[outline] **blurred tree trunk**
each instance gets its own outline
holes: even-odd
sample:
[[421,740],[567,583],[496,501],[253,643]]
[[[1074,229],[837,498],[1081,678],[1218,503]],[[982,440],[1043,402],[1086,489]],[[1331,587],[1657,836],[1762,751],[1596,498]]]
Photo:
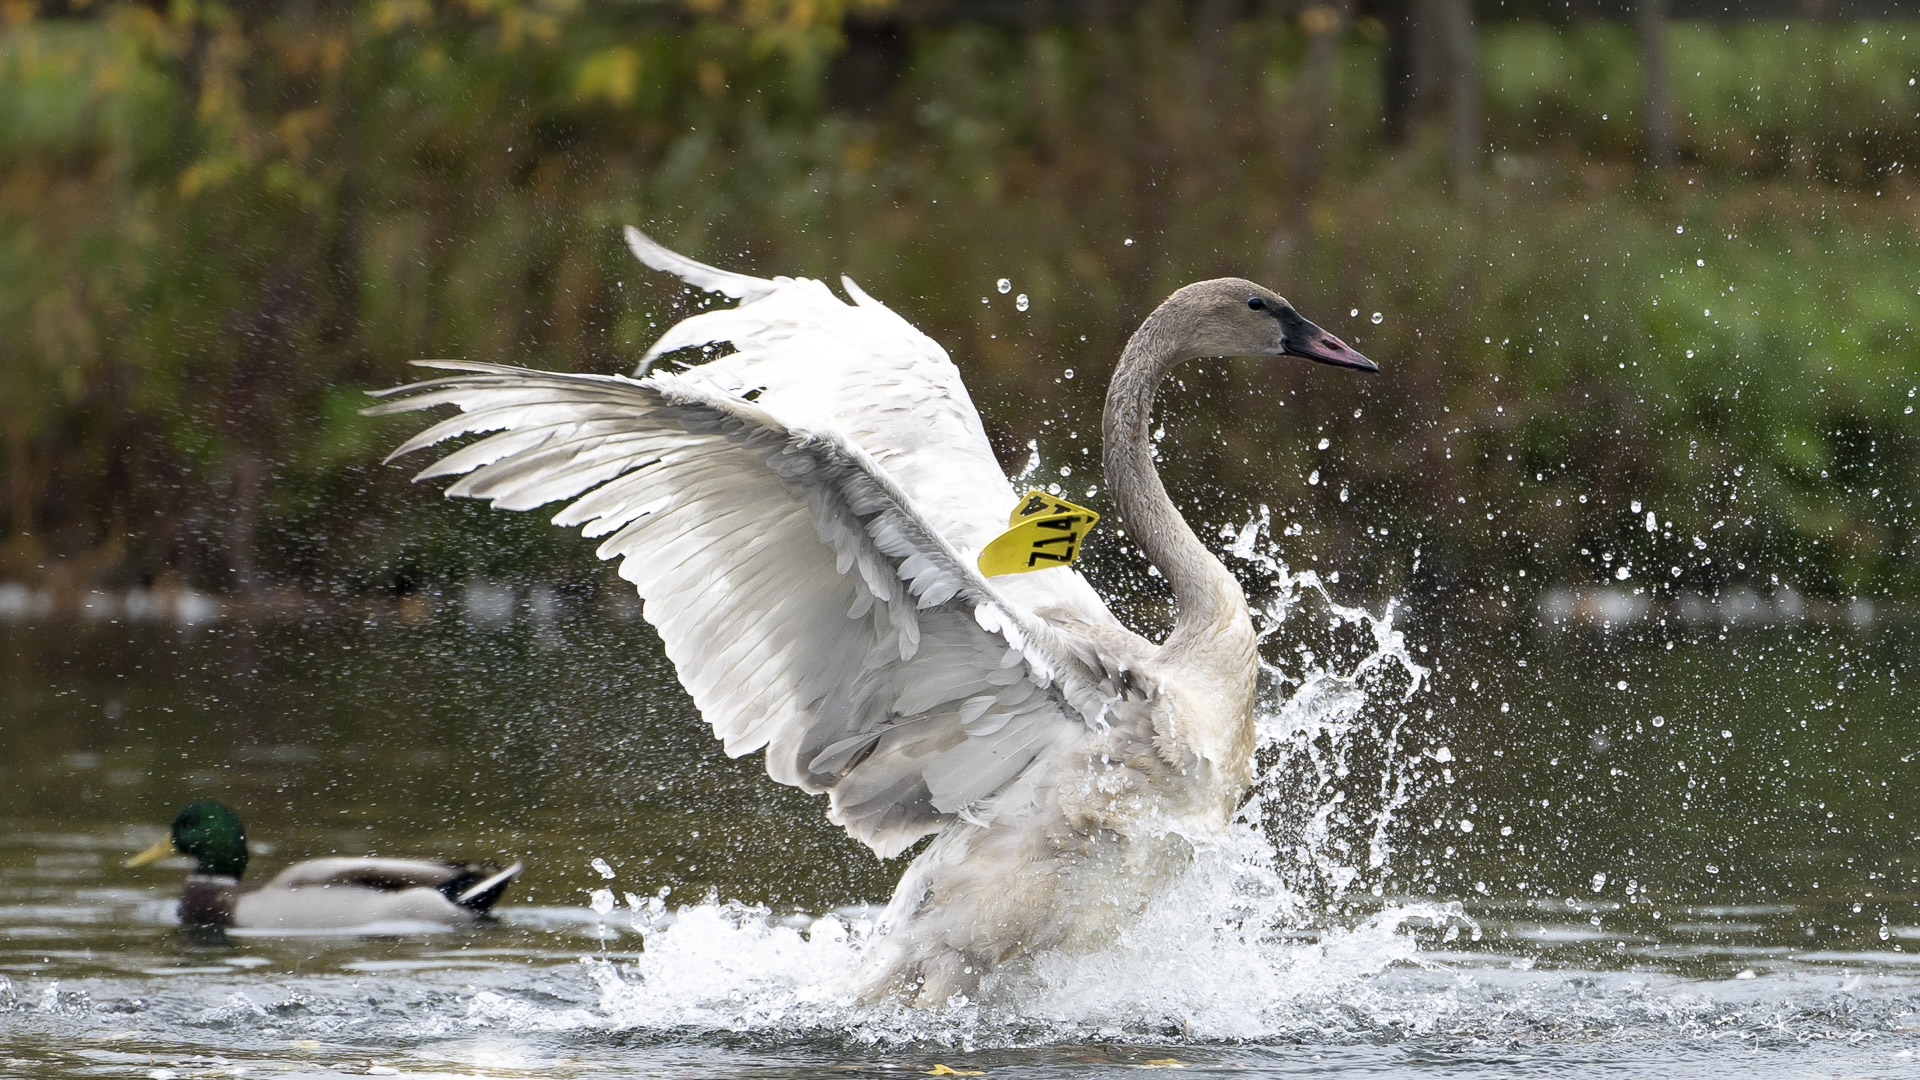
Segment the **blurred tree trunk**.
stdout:
[[1671,98],[1671,85],[1666,53],[1667,0],[1637,0],[1634,15],[1635,30],[1640,44],[1643,106],[1643,134],[1649,166],[1658,169],[1670,167],[1676,158],[1676,139]]
[[[1146,122],[1137,86],[1136,60],[1128,54],[1127,41],[1119,26],[1121,6],[1118,0],[1091,0],[1088,7],[1093,34],[1094,52],[1099,69],[1101,125],[1111,145],[1130,148],[1119,186],[1126,203],[1120,228],[1145,238],[1141,223],[1158,198],[1151,182],[1159,157],[1154,133]],[[1118,276],[1122,306],[1129,310],[1144,306],[1152,290],[1149,244],[1129,245],[1120,260],[1127,270]]]
[[1431,111],[1436,95],[1440,63],[1428,8],[1433,0],[1381,0],[1377,12],[1388,34],[1382,64],[1382,92],[1384,136],[1389,145],[1405,145],[1419,119]]
[[1478,47],[1470,0],[1437,0],[1434,6],[1444,60],[1448,114],[1449,161],[1456,185],[1464,187],[1478,171],[1482,156],[1483,116]]
[[35,493],[45,489],[45,479],[30,472],[31,441],[28,436],[25,419],[18,415],[7,417],[6,448],[9,493],[9,524],[13,543],[19,550],[12,553],[23,565],[38,554],[40,546],[38,538],[42,530],[37,519]]
[[1305,63],[1301,74],[1298,112],[1306,129],[1294,157],[1295,186],[1304,193],[1317,187],[1332,143],[1335,118],[1333,106],[1334,96],[1332,84],[1337,69],[1340,47],[1351,18],[1352,0],[1334,0],[1305,9],[1300,16],[1301,27],[1309,41]]
[[322,268],[329,306],[322,332],[323,344],[354,357],[354,369],[364,364],[364,352],[360,338],[366,209],[362,192],[362,174],[368,171],[360,155],[361,139],[357,137],[363,115],[358,82],[343,78],[330,108],[338,175],[333,194],[333,211],[326,225]]
[[259,512],[267,480],[265,463],[257,451],[249,447],[237,452],[230,464],[231,484],[223,540],[227,556],[231,591],[244,598],[251,598],[260,585],[259,564],[257,550]]
[[1387,29],[1387,46],[1383,60],[1383,118],[1386,141],[1393,145],[1404,145],[1422,120],[1437,115],[1445,103],[1450,167],[1457,184],[1476,173],[1482,156],[1483,121],[1478,50],[1471,0],[1382,0],[1377,9]]
[[863,115],[871,115],[877,112],[903,77],[911,57],[906,27],[897,15],[850,17],[844,27],[845,47],[831,60],[827,81],[829,102],[832,107]]
[[1194,19],[1196,45],[1194,56],[1197,66],[1195,81],[1202,93],[1202,107],[1197,110],[1200,120],[1210,129],[1215,128],[1223,112],[1229,108],[1228,98],[1241,87],[1231,85],[1230,58],[1230,41],[1241,6],[1234,0],[1201,0]]

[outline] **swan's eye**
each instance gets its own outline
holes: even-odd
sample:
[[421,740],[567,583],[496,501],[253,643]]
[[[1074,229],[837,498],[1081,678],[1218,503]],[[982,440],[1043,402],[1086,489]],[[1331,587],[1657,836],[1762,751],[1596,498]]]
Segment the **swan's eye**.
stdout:
[[1259,311],[1266,309],[1266,304],[1263,298],[1255,296],[1247,299],[1247,306],[1252,310]]

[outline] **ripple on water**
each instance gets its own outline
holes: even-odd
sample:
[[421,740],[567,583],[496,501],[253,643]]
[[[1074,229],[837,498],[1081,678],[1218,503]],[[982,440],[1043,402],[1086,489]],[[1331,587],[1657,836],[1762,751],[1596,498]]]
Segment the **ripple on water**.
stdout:
[[[234,936],[210,942],[174,931],[171,898],[118,884],[117,860],[149,839],[113,818],[84,833],[37,823],[0,837],[0,1076],[334,1075],[390,1069],[415,1075],[718,1076],[920,1075],[940,1063],[997,1077],[1099,1075],[1164,1059],[1276,1077],[1342,1071],[1381,1075],[1540,1075],[1580,1069],[1647,1077],[1723,1075],[1730,1055],[1754,1073],[1913,1076],[1920,1047],[1920,980],[1910,948],[1920,929],[1898,914],[1876,952],[1872,922],[1852,938],[1808,939],[1814,913],[1798,903],[1668,905],[1491,893],[1461,905],[1395,899],[1390,875],[1402,812],[1429,768],[1460,764],[1446,746],[1419,746],[1419,716],[1402,726],[1424,678],[1389,618],[1334,604],[1313,575],[1289,575],[1254,522],[1233,536],[1235,554],[1268,582],[1251,588],[1273,656],[1261,716],[1263,784],[1241,828],[1200,851],[1193,870],[1111,948],[1086,956],[1047,955],[993,977],[978,998],[933,1011],[859,1005],[844,987],[871,934],[874,910],[852,907],[809,916],[711,900],[679,906],[628,897],[655,884],[593,877],[573,884],[613,888],[621,903],[603,914],[584,904],[504,906],[499,925],[474,932]],[[300,770],[309,754],[272,754],[260,768]],[[1298,633],[1302,651],[1275,650],[1276,634]]]
[[1591,1063],[1630,1075],[1685,1075],[1735,1051],[1772,1055],[1748,1063],[1763,1069],[1841,1063],[1854,1075],[1897,1075],[1920,1045],[1920,978],[1877,953],[1814,952],[1713,980],[1642,968],[1603,970],[1556,961],[1552,945],[1508,953],[1470,945],[1469,923],[1456,905],[1393,904],[1347,925],[1277,930],[1248,899],[1274,887],[1268,871],[1225,846],[1202,853],[1196,871],[1158,903],[1126,941],[1093,956],[1048,956],[990,981],[981,1000],[931,1012],[855,1003],[840,982],[860,959],[872,912],[857,908],[810,920],[717,901],[623,913],[608,921],[609,949],[599,950],[580,923],[548,910],[506,908],[501,926],[463,943],[313,939],[239,941],[232,952],[187,950],[165,965],[76,980],[16,974],[0,983],[0,1017],[36,1069],[67,1063],[69,1074],[169,1067],[183,1076],[238,1065],[308,1066],[329,1075],[379,1062],[410,1073],[470,1075],[474,1064],[514,1062],[528,1075],[807,1075],[827,1063],[886,1071],[958,1059],[1001,1075],[1086,1075],[1091,1064],[1139,1064],[1166,1057],[1281,1076],[1339,1066],[1390,1073],[1500,1064],[1518,1072]]

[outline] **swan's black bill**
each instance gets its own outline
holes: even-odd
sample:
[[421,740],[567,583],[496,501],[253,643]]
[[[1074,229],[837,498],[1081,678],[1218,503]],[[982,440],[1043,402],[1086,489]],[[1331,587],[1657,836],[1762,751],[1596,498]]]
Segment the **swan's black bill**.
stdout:
[[1378,365],[1337,338],[1289,309],[1280,314],[1284,330],[1282,342],[1282,354],[1304,358],[1317,362],[1372,373],[1378,372]]

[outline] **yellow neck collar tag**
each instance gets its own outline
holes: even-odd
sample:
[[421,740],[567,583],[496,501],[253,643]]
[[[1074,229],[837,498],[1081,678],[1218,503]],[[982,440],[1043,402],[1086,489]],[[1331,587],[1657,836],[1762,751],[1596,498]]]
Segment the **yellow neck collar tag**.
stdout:
[[1074,564],[1079,557],[1082,541],[1100,518],[1097,513],[1036,489],[1027,492],[1009,515],[1009,528],[987,544],[978,556],[978,565],[983,575],[990,577]]

